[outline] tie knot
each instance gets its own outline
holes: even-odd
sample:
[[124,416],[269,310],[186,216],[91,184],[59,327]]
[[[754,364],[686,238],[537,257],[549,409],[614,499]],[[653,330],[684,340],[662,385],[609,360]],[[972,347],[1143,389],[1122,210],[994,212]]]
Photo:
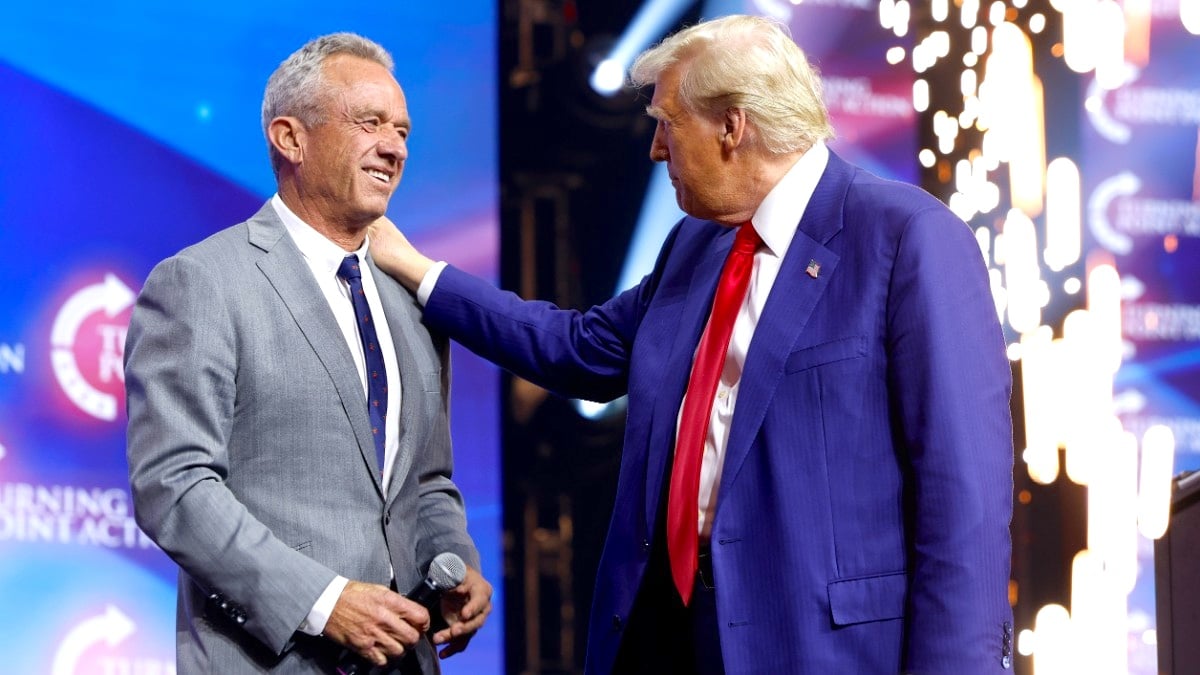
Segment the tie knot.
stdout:
[[738,227],[738,231],[735,238],[734,247],[737,250],[744,253],[753,253],[761,243],[761,239],[752,224],[748,221]]
[[342,261],[338,269],[337,274],[340,278],[347,280],[354,279],[361,279],[361,272],[359,268],[359,260],[356,255],[352,254],[346,256]]

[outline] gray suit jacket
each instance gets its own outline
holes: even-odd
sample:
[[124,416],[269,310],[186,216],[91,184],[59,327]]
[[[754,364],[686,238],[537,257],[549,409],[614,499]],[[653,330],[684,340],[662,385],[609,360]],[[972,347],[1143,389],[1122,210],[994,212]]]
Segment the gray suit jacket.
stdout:
[[[396,348],[401,378],[400,446],[388,494],[382,492],[362,386],[344,337],[297,247],[268,202],[252,219],[220,232],[160,263],[150,274],[133,312],[125,350],[129,421],[127,451],[137,522],[180,566],[176,659],[181,673],[329,673],[342,650],[330,640],[298,634],[297,629],[335,573],[354,580],[388,584],[390,564],[402,593],[417,584],[434,555],[450,550],[478,569],[478,555],[467,533],[461,495],[451,480],[452,460],[448,423],[448,342],[421,326],[419,306],[407,291],[371,265]],[[438,672],[432,648],[426,641],[415,651],[424,673]]]

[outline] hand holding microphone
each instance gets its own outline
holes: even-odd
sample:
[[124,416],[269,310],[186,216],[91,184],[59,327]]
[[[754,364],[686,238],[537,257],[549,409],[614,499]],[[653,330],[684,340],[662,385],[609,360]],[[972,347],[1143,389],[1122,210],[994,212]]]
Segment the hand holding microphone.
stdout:
[[[430,629],[428,615],[423,611],[419,616],[412,614],[412,604],[401,602],[394,593],[380,586],[350,582],[335,608],[335,615],[345,599],[348,605],[347,612],[353,616],[356,611],[360,612],[356,631],[332,630],[330,625],[326,626],[326,635],[348,646],[339,659],[337,671],[343,675],[365,675],[374,665],[383,665],[390,659],[405,653],[422,638],[420,634]],[[431,610],[445,592],[458,586],[467,575],[466,565],[458,555],[445,551],[434,558],[424,579],[404,596],[427,611]],[[370,617],[380,615],[373,610],[382,603],[383,614],[392,620],[387,624],[375,624]],[[358,595],[369,590],[368,605],[360,604]],[[334,624],[335,616],[331,616],[329,624]]]
[[408,593],[405,597],[431,610],[444,592],[454,588],[461,584],[466,576],[467,569],[465,564],[459,556],[451,552],[443,552],[435,557],[431,563],[424,579]]
[[445,659],[465,650],[474,636],[482,627],[491,611],[492,586],[479,572],[468,568],[464,580],[449,593],[442,597],[440,617],[446,621],[445,627],[435,631],[432,637],[433,642],[439,649],[438,654],[440,658]]

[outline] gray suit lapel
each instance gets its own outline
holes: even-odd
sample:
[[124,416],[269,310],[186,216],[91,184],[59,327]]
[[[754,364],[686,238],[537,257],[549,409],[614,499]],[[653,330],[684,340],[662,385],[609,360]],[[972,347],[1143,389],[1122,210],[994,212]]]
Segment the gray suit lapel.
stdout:
[[[374,479],[376,488],[382,499],[382,488],[370,423],[357,370],[344,338],[326,301],[301,254],[269,203],[247,222],[250,243],[266,252],[256,263],[276,291],[328,373],[351,424],[366,468]],[[322,396],[323,392],[313,392],[313,396]]]
[[427,436],[430,425],[420,422],[427,413],[425,407],[426,373],[437,373],[438,365],[429,361],[427,351],[420,347],[429,340],[422,339],[421,310],[412,296],[377,267],[369,255],[367,261],[376,284],[394,345],[401,382],[401,402],[399,426],[399,446],[394,461],[387,499],[388,504],[395,498]]

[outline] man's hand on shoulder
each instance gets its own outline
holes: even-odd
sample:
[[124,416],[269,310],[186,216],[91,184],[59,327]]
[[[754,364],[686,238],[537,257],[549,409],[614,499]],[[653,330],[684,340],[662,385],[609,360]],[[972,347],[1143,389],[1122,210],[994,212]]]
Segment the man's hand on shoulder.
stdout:
[[492,608],[491,599],[494,588],[475,570],[468,567],[466,576],[461,584],[443,594],[441,601],[441,610],[448,627],[434,634],[433,641],[435,645],[446,645],[439,653],[440,658],[445,659],[464,650],[477,631],[481,628]]
[[381,585],[350,581],[340,595],[325,627],[324,635],[350,649],[375,665],[383,666],[390,660],[400,657],[420,639],[429,628],[430,618],[427,610],[420,605]]
[[386,216],[382,216],[369,226],[368,233],[371,255],[376,264],[384,271],[410,290],[415,291],[433,264],[432,260],[422,254],[410,243],[402,232]]

